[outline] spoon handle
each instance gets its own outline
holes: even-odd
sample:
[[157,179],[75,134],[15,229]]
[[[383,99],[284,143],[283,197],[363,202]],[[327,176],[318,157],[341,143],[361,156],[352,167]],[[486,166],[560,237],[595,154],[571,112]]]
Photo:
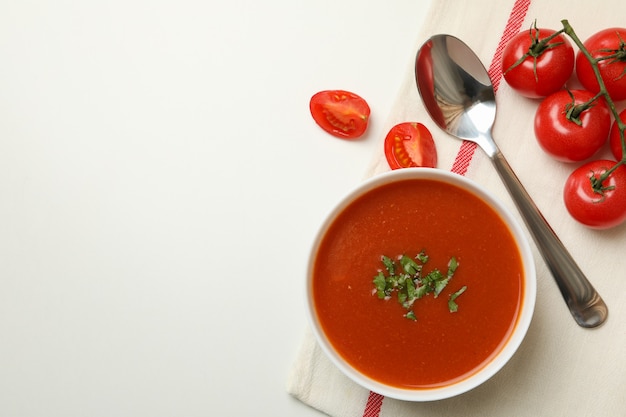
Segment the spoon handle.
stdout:
[[540,212],[517,177],[499,149],[491,158],[498,173],[508,189],[536,243],[560,290],[574,318],[579,325],[586,328],[591,328],[599,326],[607,319],[608,309],[605,303],[581,270]]

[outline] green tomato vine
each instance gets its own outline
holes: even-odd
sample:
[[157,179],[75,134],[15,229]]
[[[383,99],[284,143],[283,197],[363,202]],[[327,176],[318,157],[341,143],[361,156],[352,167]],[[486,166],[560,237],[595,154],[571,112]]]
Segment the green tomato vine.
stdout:
[[586,103],[581,104],[574,107],[571,112],[577,115],[583,110],[591,105],[602,96],[604,98],[618,126],[622,150],[622,159],[597,178],[591,174],[590,180],[593,191],[601,195],[607,190],[612,189],[612,187],[605,187],[602,183],[620,166],[626,164],[626,141],[625,137],[626,125],[619,116],[616,106],[607,90],[599,69],[598,63],[603,60],[622,60],[626,59],[626,44],[620,37],[620,47],[611,54],[596,58],[594,58],[577,35],[567,19],[561,21],[563,28],[556,33],[564,33],[571,38],[591,65],[599,85],[600,91],[590,100]]

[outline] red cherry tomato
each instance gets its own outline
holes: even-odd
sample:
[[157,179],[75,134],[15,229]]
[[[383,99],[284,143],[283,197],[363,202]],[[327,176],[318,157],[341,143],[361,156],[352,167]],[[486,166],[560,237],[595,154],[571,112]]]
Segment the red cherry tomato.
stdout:
[[539,105],[535,114],[534,127],[536,138],[541,148],[555,159],[565,162],[581,161],[590,157],[600,149],[607,140],[611,125],[611,114],[604,100],[600,99],[594,101],[588,109],[582,111],[578,117],[580,125],[567,117],[569,106],[586,103],[595,96],[586,90],[573,90],[574,101],[567,90],[562,90],[545,98]]
[[[616,121],[614,121],[610,131],[609,140],[610,148],[613,155],[618,161],[622,159],[622,144],[619,129]],[[622,122],[626,123],[626,109],[619,114],[619,116]]]
[[626,166],[621,165],[601,184],[602,190],[593,187],[591,178],[598,178],[609,169],[615,165],[616,161],[602,160],[596,160],[583,165],[574,171],[566,181],[563,194],[565,206],[572,217],[579,222],[591,228],[605,229],[619,225],[626,219]]
[[395,169],[413,167],[435,167],[437,163],[437,154],[435,144],[430,132],[422,123],[406,122],[398,124],[391,128],[385,139],[384,146],[384,150],[386,158],[391,169]]
[[574,68],[574,51],[572,45],[566,37],[559,35],[547,42],[546,47],[539,53],[542,46],[541,41],[556,32],[554,30],[541,28],[537,29],[533,28],[529,31],[523,31],[513,37],[503,50],[502,63],[502,69],[504,78],[509,85],[521,95],[531,98],[538,98],[545,97],[561,89],[570,77]]
[[348,139],[353,139],[362,136],[366,129],[369,121],[370,109],[366,101],[356,94],[342,90],[328,90],[321,91],[312,96],[310,103],[310,111],[313,118],[318,125],[327,132],[337,137]]
[[[585,48],[589,51],[593,58],[609,57],[617,53],[620,56],[601,60],[598,64],[600,72],[608,93],[614,101],[618,101],[626,99],[626,46],[624,42],[626,41],[626,28],[609,28],[598,32],[587,39],[584,43]],[[596,93],[600,90],[598,82],[592,67],[589,62],[580,50],[576,57],[576,73],[578,78],[585,89]]]

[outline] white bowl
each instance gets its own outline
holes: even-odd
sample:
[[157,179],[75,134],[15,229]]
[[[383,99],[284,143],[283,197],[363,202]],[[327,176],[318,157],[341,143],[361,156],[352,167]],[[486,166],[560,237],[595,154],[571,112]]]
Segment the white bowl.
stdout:
[[[533,314],[536,297],[536,280],[533,256],[523,230],[507,208],[486,189],[473,181],[459,175],[444,170],[428,168],[408,168],[383,173],[368,180],[358,186],[339,202],[326,218],[315,237],[307,270],[306,298],[308,314],[314,334],[321,348],[332,362],[348,377],[362,387],[387,397],[409,401],[431,401],[453,397],[473,389],[486,381],[499,371],[510,359],[519,347],[527,332]],[[327,338],[321,325],[313,298],[313,276],[315,260],[320,244],[328,229],[338,215],[357,198],[380,186],[408,179],[420,179],[435,180],[451,184],[468,191],[483,201],[499,215],[511,233],[519,251],[523,270],[523,288],[522,301],[514,327],[507,340],[503,342],[497,353],[486,364],[464,379],[446,385],[430,388],[411,388],[399,387],[380,382],[356,369],[346,361]]]

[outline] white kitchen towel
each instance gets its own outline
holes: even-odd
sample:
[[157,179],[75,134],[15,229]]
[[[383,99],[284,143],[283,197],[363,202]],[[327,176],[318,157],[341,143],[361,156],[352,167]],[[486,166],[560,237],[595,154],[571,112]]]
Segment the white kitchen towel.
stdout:
[[[506,40],[514,33],[529,29],[536,18],[538,27],[562,28],[561,19],[567,19],[582,40],[605,27],[626,27],[622,0],[589,1],[585,0],[438,0],[433,2],[424,24],[419,30],[414,51],[433,34],[446,33],[461,38],[476,52],[490,72],[496,87],[497,119],[493,134],[503,153],[545,217],[609,307],[609,320],[597,329],[582,329],[573,320],[553,279],[531,239],[537,271],[538,290],[535,314],[526,338],[510,362],[491,379],[476,389],[454,398],[434,402],[414,403],[385,398],[353,383],[328,360],[318,346],[310,330],[307,331],[287,382],[287,391],[301,401],[333,417],[518,416],[626,416],[626,262],[623,257],[626,250],[626,225],[604,231],[590,230],[576,223],[567,213],[562,200],[563,185],[568,175],[578,165],[555,162],[539,148],[534,138],[533,117],[538,102],[518,96],[500,79],[499,54]],[[412,57],[408,57],[406,77],[386,123],[387,128],[404,121],[422,122],[431,130],[437,146],[440,168],[458,172],[482,184],[498,196],[522,222],[514,205],[490,161],[479,149],[450,137],[430,121],[416,89]],[[388,170],[381,139],[366,177]],[[610,156],[605,149],[600,156]]]

